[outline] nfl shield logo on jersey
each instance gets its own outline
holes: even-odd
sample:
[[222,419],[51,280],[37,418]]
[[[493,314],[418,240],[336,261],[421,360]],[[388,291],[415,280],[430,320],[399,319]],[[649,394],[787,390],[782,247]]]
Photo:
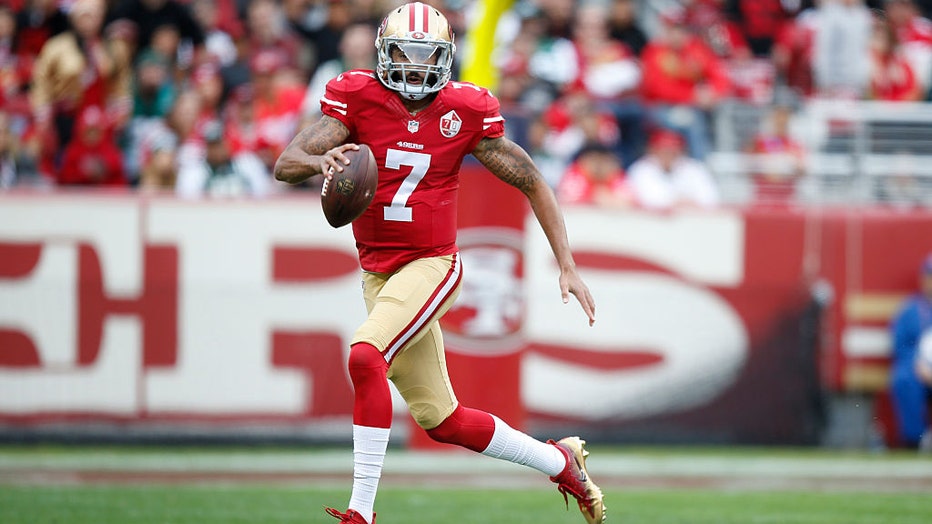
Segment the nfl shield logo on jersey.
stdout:
[[448,138],[451,138],[458,134],[462,123],[461,119],[455,111],[451,110],[440,118],[440,130],[443,135]]
[[407,128],[410,133],[415,133],[418,131],[419,127],[419,121],[415,120],[409,120]]

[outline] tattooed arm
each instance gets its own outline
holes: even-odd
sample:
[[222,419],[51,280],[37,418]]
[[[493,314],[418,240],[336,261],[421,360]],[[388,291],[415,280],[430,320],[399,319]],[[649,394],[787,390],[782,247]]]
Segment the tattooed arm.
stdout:
[[356,144],[343,144],[349,136],[349,131],[342,122],[332,117],[324,115],[320,120],[298,133],[276,161],[273,172],[276,179],[293,184],[302,182],[313,176],[327,172],[331,167],[338,171],[344,170],[340,164],[349,164],[348,159],[341,153],[350,149],[359,149]]
[[484,166],[498,178],[522,191],[528,199],[537,219],[546,235],[561,271],[560,284],[563,301],[568,303],[569,293],[574,294],[588,317],[590,325],[594,324],[595,303],[587,286],[578,275],[569,245],[563,217],[554,194],[529,156],[520,146],[505,138],[485,139],[480,141],[472,153]]

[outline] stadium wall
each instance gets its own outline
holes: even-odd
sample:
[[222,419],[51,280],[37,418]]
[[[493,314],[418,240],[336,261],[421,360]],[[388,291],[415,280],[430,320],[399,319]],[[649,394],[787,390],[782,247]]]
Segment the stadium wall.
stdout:
[[[932,249],[932,213],[881,210],[735,209],[649,213],[631,210],[565,209],[576,260],[598,303],[597,323],[591,328],[575,303],[561,303],[556,268],[547,244],[516,191],[501,184],[485,184],[486,173],[474,172],[465,177],[460,205],[465,284],[459,301],[444,321],[452,379],[462,402],[491,410],[534,433],[574,430],[604,441],[812,444],[820,441],[827,423],[826,396],[873,393],[885,389],[886,322],[900,300],[915,287],[918,260]],[[365,315],[351,232],[326,226],[314,195],[290,195],[262,201],[184,201],[173,198],[93,192],[0,195],[0,436],[7,440],[58,438],[109,440],[239,439],[348,440],[352,390],[344,364],[348,341]],[[425,440],[407,424],[402,401],[396,398],[400,433],[416,446]]]

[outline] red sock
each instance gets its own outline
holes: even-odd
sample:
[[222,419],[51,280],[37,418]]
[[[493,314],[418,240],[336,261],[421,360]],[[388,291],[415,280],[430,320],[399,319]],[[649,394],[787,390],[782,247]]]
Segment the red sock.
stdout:
[[495,422],[492,416],[486,412],[458,405],[454,412],[439,425],[427,432],[430,437],[439,442],[458,445],[477,452],[485,451],[491,441],[495,431]]
[[354,425],[382,428],[390,428],[392,420],[392,399],[386,375],[388,365],[383,356],[374,346],[366,343],[357,343],[352,345],[349,360],[349,372],[355,391],[353,418]]

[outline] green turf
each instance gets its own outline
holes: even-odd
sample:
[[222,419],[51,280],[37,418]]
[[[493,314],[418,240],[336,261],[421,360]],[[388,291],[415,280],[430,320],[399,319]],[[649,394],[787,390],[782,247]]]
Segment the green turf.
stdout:
[[[146,486],[0,486],[0,522],[7,524],[143,524],[328,523],[336,521],[323,514],[322,505],[346,503],[347,489],[325,489],[297,486],[261,486],[152,485]],[[643,524],[747,524],[752,523],[799,524],[924,524],[932,522],[932,504],[928,494],[784,492],[736,492],[687,489],[638,490],[607,490],[605,499],[610,507],[608,523]],[[574,507],[565,512],[561,497],[551,490],[406,489],[387,487],[380,491],[378,503],[379,524],[496,524],[581,524],[582,520]]]
[[[137,524],[337,523],[322,512],[323,505],[345,506],[349,495],[351,452],[346,448],[161,447],[0,446],[0,524]],[[606,491],[610,524],[885,524],[932,524],[932,462],[913,453],[857,453],[806,449],[736,448],[617,448],[596,446],[593,450],[592,472],[614,476]],[[384,481],[377,503],[378,524],[584,524],[575,506],[567,511],[554,487],[532,473],[483,457],[453,455],[447,460],[414,455],[393,448],[386,465],[395,476]],[[182,479],[180,485],[157,482],[115,485],[121,472],[159,473],[163,481]],[[515,490],[475,489],[475,471],[486,472],[501,485],[515,481]],[[418,480],[425,460],[441,460],[437,470],[450,472],[438,481]],[[185,480],[187,472],[229,474],[229,479],[198,483],[196,475]],[[96,471],[111,484],[79,483]],[[272,473],[265,485],[249,474]],[[833,477],[849,478],[853,472],[856,482],[840,483]],[[470,475],[461,488],[450,485]],[[809,488],[794,488],[798,480]],[[420,484],[413,488],[405,479]]]

